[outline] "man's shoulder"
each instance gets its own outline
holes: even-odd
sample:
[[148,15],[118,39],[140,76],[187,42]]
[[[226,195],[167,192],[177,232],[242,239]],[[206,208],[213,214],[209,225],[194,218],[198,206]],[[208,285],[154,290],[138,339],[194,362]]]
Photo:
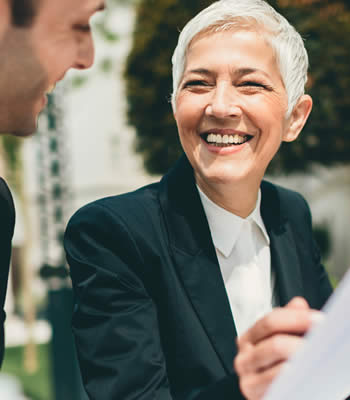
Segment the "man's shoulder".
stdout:
[[6,228],[11,237],[12,237],[15,220],[15,209],[13,199],[11,193],[7,184],[4,179],[0,177],[0,214],[2,222],[2,226]]
[[5,180],[1,177],[0,178],[0,201],[4,201],[8,203],[11,206],[13,206],[13,201],[11,193],[9,188]]

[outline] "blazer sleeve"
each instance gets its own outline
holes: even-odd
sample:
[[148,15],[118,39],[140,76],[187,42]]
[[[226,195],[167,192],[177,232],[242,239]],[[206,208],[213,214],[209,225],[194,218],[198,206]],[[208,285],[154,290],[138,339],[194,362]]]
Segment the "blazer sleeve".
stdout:
[[117,399],[121,400],[142,399],[171,400],[164,358],[161,347],[157,323],[157,314],[156,309],[141,280],[134,271],[138,268],[142,268],[143,259],[125,223],[107,208],[96,204],[81,209],[73,218],[68,225],[65,236],[65,248],[70,269],[75,299],[72,323],[80,367],[85,388],[90,399],[107,400]]
[[[138,271],[143,268],[144,259],[126,223],[111,210],[97,203],[92,203],[79,211],[72,218],[68,225],[65,236],[65,248],[72,278],[75,301],[72,323],[80,367],[85,388],[91,400],[129,400],[133,399],[144,400],[171,400],[175,399],[171,393],[164,355],[162,349],[157,318],[157,309],[145,287]],[[222,399],[239,400],[243,399],[239,389],[237,376],[233,374],[200,390],[194,388],[193,392],[175,398],[180,400],[211,400],[216,397]]]

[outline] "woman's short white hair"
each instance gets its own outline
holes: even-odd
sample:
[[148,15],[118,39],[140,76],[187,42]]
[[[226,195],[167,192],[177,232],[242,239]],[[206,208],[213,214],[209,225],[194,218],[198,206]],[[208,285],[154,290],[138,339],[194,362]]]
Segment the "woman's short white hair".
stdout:
[[288,98],[288,106],[287,117],[290,115],[299,98],[304,94],[304,90],[307,79],[308,57],[303,40],[300,35],[290,23],[267,3],[262,0],[219,0],[203,10],[187,23],[180,35],[177,46],[172,57],[173,71],[173,85],[172,104],[174,111],[176,98],[185,68],[187,51],[194,37],[200,33],[212,33],[234,29],[246,29],[262,31],[266,33],[266,38],[275,52],[277,61]]

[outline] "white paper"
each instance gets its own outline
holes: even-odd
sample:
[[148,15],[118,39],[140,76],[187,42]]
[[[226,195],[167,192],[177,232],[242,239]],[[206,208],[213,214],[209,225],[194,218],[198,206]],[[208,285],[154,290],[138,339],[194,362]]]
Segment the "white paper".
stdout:
[[343,400],[350,395],[350,269],[344,277],[323,309],[325,313],[325,319],[315,325],[305,337],[306,341],[302,348],[290,359],[265,395],[264,400]]

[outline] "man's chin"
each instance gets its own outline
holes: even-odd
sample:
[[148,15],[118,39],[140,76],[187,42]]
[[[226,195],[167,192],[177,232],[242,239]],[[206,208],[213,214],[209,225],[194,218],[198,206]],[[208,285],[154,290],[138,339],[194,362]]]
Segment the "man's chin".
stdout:
[[17,137],[27,137],[32,135],[37,131],[38,127],[38,115],[37,117],[30,120],[25,121],[24,120],[22,125],[18,124],[8,133],[10,134]]

